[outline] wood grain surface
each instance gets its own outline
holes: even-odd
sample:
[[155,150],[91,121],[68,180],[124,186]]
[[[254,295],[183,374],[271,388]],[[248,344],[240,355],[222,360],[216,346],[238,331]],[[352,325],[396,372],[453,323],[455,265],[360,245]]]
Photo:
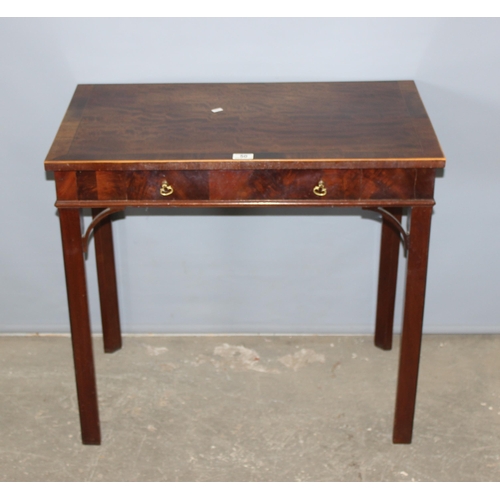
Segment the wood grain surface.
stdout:
[[[411,162],[410,168],[444,167],[444,157],[427,114],[413,82],[380,82],[207,84],[78,85],[45,164],[47,170],[79,169],[104,170],[116,168],[115,162],[120,162],[120,169],[152,168],[159,169],[158,163],[169,169],[206,169],[305,168],[312,162],[323,162],[327,167],[362,168],[378,167],[381,159],[385,166],[406,167],[406,162]],[[255,160],[245,162],[232,159],[234,153],[252,153]]]

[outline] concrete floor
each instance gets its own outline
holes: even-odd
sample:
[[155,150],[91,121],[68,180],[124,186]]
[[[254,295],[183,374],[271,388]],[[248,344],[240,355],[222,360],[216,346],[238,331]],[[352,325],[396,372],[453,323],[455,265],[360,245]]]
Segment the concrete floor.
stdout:
[[69,337],[60,336],[26,337],[0,336],[0,481],[500,481],[500,335],[428,335],[424,336],[413,445],[392,445],[391,439],[399,338],[391,353],[374,348],[369,336],[125,336],[123,350],[105,356],[100,338],[94,339],[103,442],[102,446],[85,446],[81,444]]

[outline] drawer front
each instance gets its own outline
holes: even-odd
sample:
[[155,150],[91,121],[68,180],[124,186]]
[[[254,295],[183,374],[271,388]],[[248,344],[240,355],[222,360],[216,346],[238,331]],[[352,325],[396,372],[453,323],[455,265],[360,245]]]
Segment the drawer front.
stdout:
[[[209,200],[209,192],[208,171],[81,171],[76,173],[76,190],[58,189],[58,199],[70,199],[60,197],[61,193],[69,193],[76,194],[79,200],[126,201],[136,202],[143,201],[169,201]],[[61,186],[65,186],[69,182],[60,182]]]
[[129,179],[127,196],[129,200],[137,201],[142,200],[172,201],[179,200],[185,201],[192,200],[205,200],[209,199],[209,187],[208,178],[209,176],[207,171],[153,171],[151,172],[133,172]]
[[300,200],[355,199],[359,198],[360,170],[332,170],[328,171],[314,170],[291,170],[245,170],[212,172],[210,178],[210,196],[212,200]]
[[258,201],[269,200],[314,200],[321,201],[336,200],[354,201],[432,199],[433,195],[435,171],[428,169],[343,169],[321,170],[289,170],[222,171],[210,173],[210,200],[254,200]]
[[312,201],[325,202],[337,200],[355,201],[432,199],[434,186],[434,170],[430,169],[277,169],[271,170],[253,170],[125,171],[94,171],[56,172],[58,200],[101,201],[128,201],[135,205],[142,201],[169,204],[177,202],[233,202],[293,201]]

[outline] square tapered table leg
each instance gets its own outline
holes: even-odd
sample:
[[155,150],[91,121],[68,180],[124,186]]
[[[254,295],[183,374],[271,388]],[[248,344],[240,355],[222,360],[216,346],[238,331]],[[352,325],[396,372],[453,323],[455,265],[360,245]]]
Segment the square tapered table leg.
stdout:
[[[103,334],[104,348],[105,352],[110,353],[119,350],[122,346],[117,287],[111,217],[108,216],[99,222],[94,229],[94,235],[100,304]],[[103,209],[95,208],[91,210],[94,218],[98,216]]]
[[408,252],[406,284],[403,327],[400,351],[400,355],[395,417],[393,433],[393,443],[411,444],[415,407],[419,364],[422,334],[425,294],[432,207],[423,206],[421,207],[413,207],[411,211],[409,247]]
[[97,444],[101,442],[97,395],[88,304],[81,226],[79,209],[60,209],[59,213],[66,280],[73,352],[82,438],[83,444]]
[[[400,243],[400,235],[397,229],[387,219],[382,218],[382,228],[379,273],[375,337],[374,341],[376,346],[389,351],[392,347],[394,315]],[[399,221],[401,221],[402,215],[402,209],[397,207],[385,209],[389,212]]]

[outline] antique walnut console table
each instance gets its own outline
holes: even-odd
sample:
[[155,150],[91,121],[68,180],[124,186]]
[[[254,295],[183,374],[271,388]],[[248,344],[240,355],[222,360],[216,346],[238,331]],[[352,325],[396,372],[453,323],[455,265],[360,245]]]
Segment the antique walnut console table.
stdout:
[[[78,85],[44,165],[47,171],[54,171],[61,230],[82,437],[83,444],[99,444],[101,440],[84,261],[90,233],[94,231],[105,352],[113,352],[121,348],[121,338],[110,214],[131,207],[265,207],[273,206],[306,207],[357,207],[378,211],[382,217],[382,230],[375,342],[382,349],[391,349],[399,245],[402,241],[407,251],[407,276],[393,438],[394,443],[411,443],[423,320],[429,242],[435,174],[446,162],[414,83],[410,81],[390,82],[322,83],[99,85]],[[82,227],[80,211],[92,208],[93,220],[86,230]],[[409,210],[409,232],[401,224],[403,209]]]

